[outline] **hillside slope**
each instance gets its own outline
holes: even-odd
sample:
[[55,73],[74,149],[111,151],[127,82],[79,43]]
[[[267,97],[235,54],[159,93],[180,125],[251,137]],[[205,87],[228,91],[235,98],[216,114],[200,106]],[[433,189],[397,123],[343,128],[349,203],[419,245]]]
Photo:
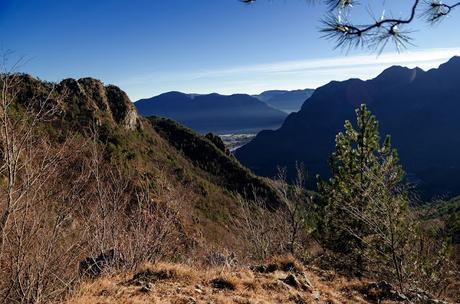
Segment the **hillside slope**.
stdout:
[[152,98],[139,100],[135,104],[140,114],[144,116],[160,116],[172,119],[188,127],[201,133],[212,132],[221,134],[228,133],[253,132],[265,129],[273,129],[279,127],[286,116],[286,114],[269,106],[255,98],[248,95],[238,94],[227,96],[217,94],[201,95],[191,95],[178,92],[170,92]]
[[339,82],[334,81],[316,90],[299,112],[289,115],[281,128],[275,131],[263,131],[251,142],[236,151],[236,155],[239,160],[258,174],[269,176],[273,176],[278,165],[287,166],[293,168],[296,161],[303,161],[311,177],[318,173],[325,177],[329,175],[327,160],[333,151],[335,135],[342,130],[345,120],[354,121],[354,110],[362,103],[366,103],[380,123],[380,132],[382,136],[388,134],[392,135],[393,146],[398,149],[401,161],[410,181],[416,183],[427,199],[435,194],[452,195],[460,193],[460,141],[457,135],[460,131],[460,121],[458,117],[460,113],[460,57],[454,57],[448,62],[435,69],[425,72],[420,69],[411,69],[395,66],[386,70],[374,79],[366,81],[355,79]]
[[[351,278],[351,285],[333,271],[305,270],[298,262],[282,260],[247,268],[254,263],[266,262],[289,249],[297,220],[289,214],[291,191],[284,183],[267,180],[256,176],[240,164],[229,152],[218,137],[212,134],[202,136],[168,119],[152,117],[148,119],[139,116],[125,93],[115,86],[106,86],[93,78],[67,79],[57,84],[47,83],[26,75],[14,75],[17,90],[1,97],[1,158],[7,164],[0,173],[2,210],[8,210],[8,222],[2,221],[3,243],[0,278],[1,296],[9,302],[60,302],[69,295],[74,303],[119,303],[163,301],[167,303],[218,301],[243,303],[249,299],[259,302],[300,303],[312,301],[366,302],[365,297],[375,297],[374,288],[382,289],[383,296],[394,295],[394,288],[385,283],[373,286]],[[311,237],[305,228],[297,232],[298,251],[307,263],[323,256],[322,248]],[[308,202],[302,190],[298,195],[299,203]],[[146,268],[138,270],[143,263],[154,263]],[[9,77],[3,77],[0,83],[9,84]],[[174,265],[163,267],[161,261],[168,261]],[[73,293],[81,287],[81,293]],[[278,187],[277,193],[271,185]]]
[[111,85],[107,86],[95,79],[89,78],[64,80],[57,84],[46,83],[27,75],[20,75],[20,89],[17,95],[17,104],[27,107],[39,100],[44,100],[49,96],[49,103],[57,106],[54,116],[45,123],[44,128],[58,144],[66,137],[78,135],[84,139],[88,139],[95,134],[100,145],[105,147],[105,161],[109,164],[117,163],[133,184],[139,187],[146,183],[154,185],[160,177],[167,180],[176,187],[184,188],[189,193],[188,197],[193,203],[194,209],[190,217],[194,218],[193,229],[201,231],[199,235],[208,241],[220,243],[233,242],[235,238],[228,229],[229,221],[235,211],[235,194],[246,196],[254,193],[268,202],[272,208],[278,206],[279,200],[274,190],[261,178],[257,177],[238,163],[236,159],[225,151],[224,145],[215,138],[202,136],[173,122],[157,118],[146,119],[139,116],[133,105],[125,93],[117,87]]

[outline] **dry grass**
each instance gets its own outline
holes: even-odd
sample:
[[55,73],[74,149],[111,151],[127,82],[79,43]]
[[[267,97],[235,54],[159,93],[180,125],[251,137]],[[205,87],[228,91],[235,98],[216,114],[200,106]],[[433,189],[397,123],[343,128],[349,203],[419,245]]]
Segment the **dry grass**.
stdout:
[[137,271],[136,275],[140,277],[144,276],[151,279],[158,281],[163,280],[179,280],[187,282],[194,282],[198,277],[197,271],[186,265],[180,264],[165,263],[161,263],[153,264],[149,263],[144,265]]
[[[146,265],[134,273],[117,275],[100,279],[84,284],[76,294],[65,303],[70,304],[112,303],[119,304],[156,303],[162,304],[191,303],[209,303],[224,304],[237,303],[241,304],[270,303],[367,303],[360,291],[368,282],[352,280],[316,269],[305,269],[293,259],[278,258],[271,261],[272,265],[276,260],[279,265],[297,263],[295,268],[280,268],[272,272],[262,273],[245,268],[232,269],[224,268],[199,269],[180,264],[161,263],[154,265]],[[304,285],[309,288],[294,287],[284,282],[289,275],[293,275]]]
[[291,271],[292,272],[302,272],[305,270],[303,265],[293,257],[289,255],[285,256],[277,256],[270,260],[269,259],[270,264],[275,265],[279,270],[287,272]]

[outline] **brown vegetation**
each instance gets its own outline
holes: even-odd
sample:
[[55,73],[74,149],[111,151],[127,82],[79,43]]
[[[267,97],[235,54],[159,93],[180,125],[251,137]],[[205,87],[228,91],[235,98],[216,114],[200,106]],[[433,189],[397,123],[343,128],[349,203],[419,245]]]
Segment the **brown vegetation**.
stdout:
[[[58,299],[71,290],[77,282],[88,274],[97,275],[114,267],[128,269],[146,261],[154,261],[161,257],[175,256],[178,248],[185,253],[189,239],[183,228],[184,210],[193,207],[193,196],[188,193],[185,187],[172,187],[168,177],[160,171],[155,177],[155,189],[151,189],[148,181],[134,179],[122,164],[115,159],[111,162],[106,161],[107,153],[99,142],[99,135],[94,131],[92,136],[82,137],[74,133],[57,140],[45,129],[60,111],[59,102],[52,90],[46,98],[30,96],[30,103],[20,105],[16,102],[23,79],[20,75],[7,76],[2,74],[1,83],[2,94],[0,108],[1,148],[2,164],[1,168],[0,265],[0,295],[2,302],[23,303],[43,303]],[[90,260],[99,255],[100,259],[92,265]],[[86,264],[80,262],[87,257]]]
[[[233,268],[209,268],[201,270],[184,265],[170,264],[159,264],[154,266],[149,266],[137,272],[102,278],[93,282],[85,283],[67,302],[68,304],[91,303],[241,303],[368,303],[361,291],[369,282],[355,280],[337,276],[332,280],[320,271],[315,269],[310,269],[299,271],[280,269],[266,273],[251,270],[245,267]],[[171,275],[161,276],[145,277],[139,281],[139,274],[145,273],[147,268],[148,273],[167,273]],[[292,283],[286,278],[295,278],[298,285]],[[291,260],[284,263],[293,263]],[[390,300],[384,303],[392,303]]]
[[[288,185],[283,170],[276,181],[268,181],[253,175],[224,150],[216,139],[209,140],[171,122],[138,117],[125,94],[116,87],[103,85],[93,79],[65,80],[58,85],[46,84],[28,76],[13,74],[0,74],[0,158],[0,298],[2,303],[39,303],[58,302],[70,296],[69,303],[197,303],[202,302],[231,303],[366,303],[364,292],[373,278],[393,279],[382,265],[392,265],[387,263],[368,263],[373,269],[360,280],[338,275],[335,270],[323,271],[313,267],[318,260],[333,268],[315,233],[318,207],[311,194],[304,189],[304,174],[300,167],[295,185]],[[428,289],[435,289],[454,298],[459,296],[451,293],[452,279],[458,273],[445,262],[448,258],[438,254],[442,248],[430,235],[422,234],[417,243],[424,245],[416,252],[426,263],[418,264],[421,259],[411,261],[420,266],[406,278],[410,284]],[[377,230],[378,215],[371,218],[360,216],[354,220],[374,223]],[[379,241],[389,243],[391,235],[374,233]],[[391,213],[392,208],[385,208],[385,214]],[[448,272],[447,281],[440,277]]]

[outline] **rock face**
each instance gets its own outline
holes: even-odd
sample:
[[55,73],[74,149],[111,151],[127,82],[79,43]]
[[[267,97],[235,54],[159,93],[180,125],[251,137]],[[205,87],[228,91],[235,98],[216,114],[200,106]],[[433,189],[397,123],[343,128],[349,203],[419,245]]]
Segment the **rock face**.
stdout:
[[143,127],[141,121],[134,106],[128,97],[126,93],[117,87],[112,85],[105,86],[101,81],[92,78],[70,79],[66,79],[57,84],[46,83],[27,75],[19,75],[21,85],[18,99],[24,103],[33,103],[34,100],[43,100],[48,99],[50,103],[54,103],[59,111],[64,114],[64,119],[73,124],[88,125],[95,124],[99,126],[105,123],[115,124],[127,130],[132,130]]
[[[227,219],[230,220],[237,202],[234,196],[235,192],[243,196],[255,194],[274,208],[282,203],[281,198],[268,182],[253,174],[239,163],[227,150],[219,137],[212,135],[202,136],[172,121],[166,121],[156,118],[147,119],[140,116],[126,94],[120,89],[111,85],[106,86],[102,82],[92,78],[66,79],[58,83],[48,83],[28,75],[9,75],[16,85],[10,87],[17,89],[16,100],[12,106],[25,115],[33,115],[45,105],[50,109],[40,128],[47,132],[53,145],[60,145],[62,140],[75,135],[76,141],[88,142],[96,139],[104,156],[102,160],[107,168],[113,166],[112,160],[123,167],[123,176],[135,191],[131,191],[132,197],[129,204],[137,202],[137,187],[145,187],[144,181],[148,178],[154,185],[159,174],[174,186],[168,187],[168,191],[187,189],[190,195],[187,199],[194,205],[184,221],[185,230],[193,234],[200,229],[211,232],[201,234],[211,243],[227,243],[234,239],[233,231],[229,233]],[[86,162],[88,155],[79,152],[78,161]],[[69,169],[80,170],[80,164],[78,163]],[[139,173],[130,175],[126,172]],[[225,237],[221,237],[225,230]]]
[[[287,166],[289,171],[295,172],[295,162],[303,162],[309,175],[313,177],[319,173],[324,179],[329,177],[328,159],[334,150],[336,133],[343,131],[344,120],[356,121],[355,109],[364,102],[380,122],[380,135],[391,134],[393,145],[398,151],[403,167],[408,174],[408,181],[418,185],[418,190],[428,199],[436,195],[454,195],[460,193],[460,140],[458,136],[460,129],[460,57],[455,57],[437,69],[426,71],[395,66],[386,70],[374,79],[366,81],[355,79],[340,82],[334,81],[316,90],[299,112],[293,113],[287,117],[282,127],[275,131],[261,131],[254,140],[237,150],[235,155],[245,165],[260,175],[274,176],[278,166]],[[312,187],[316,179],[310,178]]]
[[83,78],[78,80],[70,79],[63,80],[58,86],[58,90],[63,93],[70,92],[72,96],[80,96],[81,98],[80,104],[89,112],[88,114],[100,122],[101,119],[107,119],[127,129],[133,130],[141,125],[140,120],[134,106],[129,99],[125,92],[113,85],[104,86],[102,82],[92,78]]
[[208,133],[205,137],[209,140],[219,149],[226,154],[226,155],[231,156],[231,152],[230,151],[220,137],[212,133]]

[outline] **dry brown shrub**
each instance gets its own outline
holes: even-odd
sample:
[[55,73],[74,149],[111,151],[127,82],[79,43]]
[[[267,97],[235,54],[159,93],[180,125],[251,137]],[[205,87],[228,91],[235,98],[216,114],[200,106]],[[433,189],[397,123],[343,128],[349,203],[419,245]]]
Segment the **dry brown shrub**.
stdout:
[[[43,303],[60,299],[75,287],[82,278],[79,272],[79,262],[88,257],[94,257],[111,250],[117,254],[121,263],[104,263],[109,266],[133,269],[147,261],[154,262],[163,257],[172,259],[177,256],[177,252],[186,252],[189,245],[189,238],[183,226],[183,220],[192,206],[193,199],[186,188],[171,184],[166,174],[159,171],[155,178],[155,188],[150,188],[151,180],[147,178],[137,179],[120,164],[109,162],[105,157],[103,143],[98,141],[96,131],[89,140],[81,136],[73,136],[70,131],[65,138],[55,137],[50,133],[49,125],[55,118],[59,102],[52,89],[48,95],[32,96],[27,104],[17,105],[16,98],[22,84],[20,74],[0,74],[0,295],[0,303]],[[112,270],[108,267],[104,271]]]

